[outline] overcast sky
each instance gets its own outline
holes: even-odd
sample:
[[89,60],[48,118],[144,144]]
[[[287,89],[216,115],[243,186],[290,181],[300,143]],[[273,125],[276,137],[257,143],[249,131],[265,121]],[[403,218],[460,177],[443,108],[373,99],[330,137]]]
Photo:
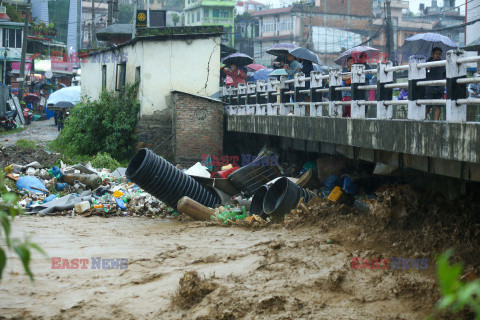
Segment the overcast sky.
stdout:
[[[431,5],[431,0],[409,0],[410,9],[412,12],[417,13],[419,8],[419,4],[424,2],[426,7]],[[272,4],[274,8],[281,7],[283,3],[287,5],[292,3],[294,1],[292,0],[257,0],[260,2],[267,4]],[[456,6],[460,6],[460,9],[462,13],[464,12],[465,4],[465,0],[456,0]],[[443,0],[437,0],[438,7],[439,6],[443,6]],[[473,0],[474,3],[477,0]]]

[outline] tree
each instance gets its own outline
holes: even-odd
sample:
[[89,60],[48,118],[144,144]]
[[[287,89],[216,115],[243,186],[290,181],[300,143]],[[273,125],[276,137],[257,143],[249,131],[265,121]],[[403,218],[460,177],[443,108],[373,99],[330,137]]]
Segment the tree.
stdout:
[[134,16],[134,8],[132,5],[125,3],[123,3],[119,5],[119,7],[118,22],[126,24],[127,23],[132,23]]
[[24,22],[24,18],[22,18],[18,11],[17,11],[13,5],[8,4],[6,7],[6,12],[9,17],[10,17],[12,22]]
[[175,27],[179,22],[180,20],[180,16],[178,14],[174,13],[172,15],[172,21]]

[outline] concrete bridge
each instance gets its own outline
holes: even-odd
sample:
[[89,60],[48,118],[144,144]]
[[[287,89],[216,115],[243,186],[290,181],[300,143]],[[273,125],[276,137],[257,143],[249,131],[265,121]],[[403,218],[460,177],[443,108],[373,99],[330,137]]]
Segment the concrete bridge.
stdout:
[[[300,73],[290,80],[285,77],[241,85],[237,88],[224,88],[223,98],[226,103],[226,131],[279,137],[282,147],[298,150],[330,154],[342,154],[349,158],[382,163],[400,167],[411,168],[425,172],[459,178],[469,181],[480,181],[480,122],[467,121],[467,106],[480,105],[480,99],[467,98],[466,87],[468,83],[480,83],[480,78],[466,78],[466,63],[480,61],[480,56],[466,57],[463,50],[448,51],[446,60],[432,62],[416,61],[404,66],[392,66],[391,62],[378,64],[377,69],[365,70],[363,65],[354,65],[351,72],[345,73],[335,70],[326,75],[316,72],[307,77]],[[424,121],[426,105],[442,105],[445,113],[445,121]],[[447,99],[425,100],[425,86],[446,86]],[[446,66],[446,80],[426,81],[427,67]],[[408,88],[408,100],[394,100],[393,88]],[[408,70],[408,82],[394,82],[394,73]],[[365,101],[366,90],[376,90],[377,101]],[[347,104],[351,105],[351,118],[342,118],[342,107]],[[366,74],[377,74],[377,85],[366,83]],[[341,91],[351,91],[352,102],[341,101]],[[342,86],[342,79],[346,76],[351,76],[351,86]],[[398,106],[402,106],[406,115],[400,120]]]

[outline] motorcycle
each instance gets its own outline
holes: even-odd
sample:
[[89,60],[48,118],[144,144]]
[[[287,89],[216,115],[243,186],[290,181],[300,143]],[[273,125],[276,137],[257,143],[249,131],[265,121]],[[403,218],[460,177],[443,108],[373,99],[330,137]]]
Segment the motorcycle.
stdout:
[[17,114],[17,110],[10,110],[12,111],[7,111],[5,114],[0,117],[0,125],[6,130],[10,130],[15,128],[16,126],[15,120],[14,120],[18,113]]
[[33,118],[33,114],[31,110],[29,108],[25,107],[24,109],[23,107],[23,114],[27,125],[31,124],[32,118]]

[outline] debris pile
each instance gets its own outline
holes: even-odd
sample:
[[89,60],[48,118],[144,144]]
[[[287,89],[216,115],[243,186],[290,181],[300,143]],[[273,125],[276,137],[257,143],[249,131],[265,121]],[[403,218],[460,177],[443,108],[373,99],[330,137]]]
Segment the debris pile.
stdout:
[[118,168],[112,172],[106,169],[93,168],[91,163],[68,166],[60,162],[61,166],[43,167],[39,162],[35,161],[24,165],[13,163],[6,166],[4,170],[8,177],[15,184],[7,183],[7,190],[16,192],[20,198],[18,203],[28,214],[47,215],[63,215],[71,217],[78,215],[87,217],[92,215],[109,216],[131,216],[164,217],[168,214],[178,215],[177,212],[143,190],[125,177],[125,168]]

